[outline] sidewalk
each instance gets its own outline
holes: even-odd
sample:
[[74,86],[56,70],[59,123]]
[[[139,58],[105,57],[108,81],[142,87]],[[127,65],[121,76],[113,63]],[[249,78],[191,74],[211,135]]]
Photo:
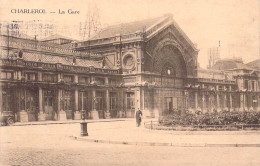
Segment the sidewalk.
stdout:
[[78,134],[79,135],[70,136],[74,139],[82,141],[94,142],[98,143],[119,144],[131,145],[154,146],[163,146],[186,147],[260,147],[260,131],[174,131],[152,130],[144,128],[143,125],[140,127],[135,127],[135,119],[129,119],[126,121],[121,121],[115,122],[105,126],[91,124],[88,125],[88,132],[89,136],[82,137]]
[[[18,122],[14,123],[14,126],[19,126],[36,125],[43,125],[60,124],[68,124],[79,123],[84,122],[83,120],[68,120],[64,121],[40,121],[24,122]],[[105,119],[91,120],[89,119],[85,120],[85,122],[92,123],[101,122],[107,122],[122,121],[126,121],[131,119],[124,118],[120,118],[122,119],[116,118],[118,119]]]

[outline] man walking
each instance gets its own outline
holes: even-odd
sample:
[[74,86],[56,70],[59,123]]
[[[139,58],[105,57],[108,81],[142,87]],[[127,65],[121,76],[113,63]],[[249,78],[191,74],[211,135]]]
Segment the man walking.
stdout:
[[141,123],[142,117],[142,113],[140,109],[138,107],[138,111],[136,113],[136,119],[137,127],[139,127]]

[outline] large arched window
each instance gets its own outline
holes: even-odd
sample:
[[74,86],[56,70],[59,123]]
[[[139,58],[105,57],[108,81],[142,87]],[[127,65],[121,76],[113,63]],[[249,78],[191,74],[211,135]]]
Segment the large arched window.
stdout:
[[166,45],[161,48],[157,50],[155,55],[153,59],[153,68],[154,72],[161,72],[161,74],[166,75],[168,75],[176,77],[180,77],[185,78],[187,75],[187,71],[185,62],[182,55],[178,50],[177,48],[172,45]]

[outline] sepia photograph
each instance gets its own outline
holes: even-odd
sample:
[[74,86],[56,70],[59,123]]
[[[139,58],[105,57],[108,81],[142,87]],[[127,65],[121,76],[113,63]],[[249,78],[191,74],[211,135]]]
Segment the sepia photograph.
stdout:
[[110,0],[0,0],[0,166],[171,166],[175,165],[186,166],[260,166],[260,160],[260,0]]

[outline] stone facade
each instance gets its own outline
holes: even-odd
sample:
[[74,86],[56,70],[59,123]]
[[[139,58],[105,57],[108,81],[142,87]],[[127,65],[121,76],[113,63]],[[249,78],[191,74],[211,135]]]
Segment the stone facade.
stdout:
[[[2,35],[0,40],[1,52],[0,64],[1,68],[1,96],[1,111],[12,111],[15,115],[17,121],[25,122],[30,121],[80,119],[83,112],[88,119],[131,117],[135,117],[135,113],[140,107],[145,117],[156,117],[166,115],[175,111],[200,111],[204,112],[216,110],[238,111],[255,110],[260,108],[259,70],[255,70],[251,68],[236,68],[225,70],[216,70],[208,71],[198,68],[197,63],[198,50],[178,26],[171,16],[165,16],[159,18],[126,24],[125,29],[118,25],[106,29],[89,41],[66,43],[66,47],[60,43],[53,43],[50,38],[46,41],[39,41]],[[58,41],[60,39],[52,39]]]

